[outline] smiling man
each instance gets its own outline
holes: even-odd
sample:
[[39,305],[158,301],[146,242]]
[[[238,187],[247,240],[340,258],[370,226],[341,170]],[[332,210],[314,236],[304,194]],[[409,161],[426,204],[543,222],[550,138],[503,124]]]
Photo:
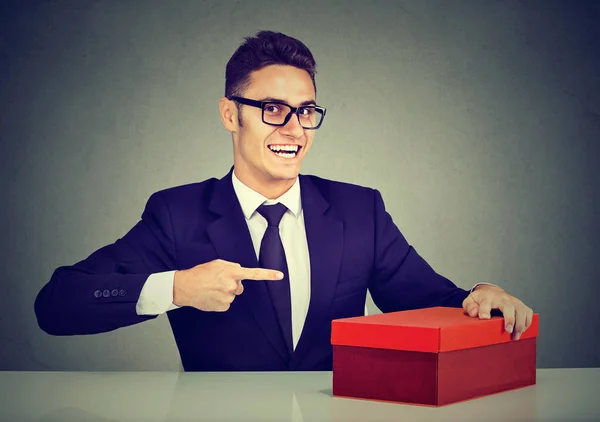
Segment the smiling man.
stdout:
[[280,33],[264,31],[246,39],[227,63],[225,96],[219,102],[221,118],[233,141],[233,168],[224,177],[159,191],[150,197],[140,221],[120,239],[73,265],[58,268],[36,298],[35,309],[40,327],[51,335],[68,335],[100,333],[139,323],[167,312],[185,370],[219,371],[332,370],[331,320],[363,314],[368,289],[376,305],[384,312],[436,306],[462,307],[470,317],[489,318],[493,308],[504,313],[506,328],[516,341],[531,323],[533,311],[516,298],[494,285],[478,285],[467,292],[433,270],[408,243],[387,212],[378,190],[300,174],[300,167],[327,112],[316,101],[315,62],[309,49],[299,41]]

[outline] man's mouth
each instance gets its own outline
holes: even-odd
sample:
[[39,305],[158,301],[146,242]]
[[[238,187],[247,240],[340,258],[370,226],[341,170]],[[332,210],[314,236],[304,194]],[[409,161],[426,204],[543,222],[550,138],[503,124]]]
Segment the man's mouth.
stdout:
[[276,155],[283,158],[292,159],[296,157],[299,153],[299,152],[302,147],[299,145],[293,144],[295,145],[287,144],[289,145],[283,144],[279,145],[275,144],[273,145],[268,145],[268,148]]

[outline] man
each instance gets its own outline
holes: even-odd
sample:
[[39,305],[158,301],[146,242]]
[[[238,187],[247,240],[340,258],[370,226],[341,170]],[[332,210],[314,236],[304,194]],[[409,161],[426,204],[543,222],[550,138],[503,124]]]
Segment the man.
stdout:
[[67,335],[101,333],[148,320],[167,312],[185,370],[221,371],[238,370],[332,370],[331,323],[332,319],[362,315],[368,288],[377,306],[384,312],[435,306],[462,307],[470,317],[489,318],[493,308],[504,313],[506,327],[516,341],[532,320],[532,309],[494,285],[478,285],[468,293],[434,271],[407,242],[386,211],[378,190],[298,174],[302,161],[310,149],[316,132],[327,112],[316,103],[315,62],[309,49],[301,42],[283,34],[263,31],[243,43],[226,64],[226,96],[219,101],[220,113],[225,128],[232,133],[234,166],[225,177],[159,191],[150,197],[140,220],[125,236],[74,265],[58,268],[38,295],[34,306],[40,327],[51,335]]

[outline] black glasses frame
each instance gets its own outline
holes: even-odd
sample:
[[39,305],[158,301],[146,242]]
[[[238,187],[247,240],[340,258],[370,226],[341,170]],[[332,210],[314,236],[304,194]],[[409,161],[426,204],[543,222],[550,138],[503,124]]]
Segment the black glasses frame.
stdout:
[[[327,110],[323,107],[311,104],[297,107],[294,107],[284,102],[275,100],[267,101],[259,101],[241,97],[233,96],[228,98],[239,103],[246,105],[262,109],[262,119],[263,123],[274,126],[285,126],[289,121],[293,113],[296,115],[301,126],[307,130],[316,130],[322,125]],[[268,104],[275,104],[284,105],[290,108],[290,111],[281,124],[270,123],[265,121],[264,114],[264,107]],[[320,113],[322,116],[318,125],[314,127],[306,127],[302,125],[298,111],[303,108],[307,108],[309,107],[314,108],[316,112]]]

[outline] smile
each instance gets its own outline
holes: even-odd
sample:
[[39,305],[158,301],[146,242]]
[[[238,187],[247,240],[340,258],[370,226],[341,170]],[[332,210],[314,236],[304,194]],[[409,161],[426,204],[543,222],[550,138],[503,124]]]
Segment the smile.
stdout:
[[288,159],[292,159],[296,157],[302,147],[299,145],[269,145],[268,148],[276,155],[280,157]]

